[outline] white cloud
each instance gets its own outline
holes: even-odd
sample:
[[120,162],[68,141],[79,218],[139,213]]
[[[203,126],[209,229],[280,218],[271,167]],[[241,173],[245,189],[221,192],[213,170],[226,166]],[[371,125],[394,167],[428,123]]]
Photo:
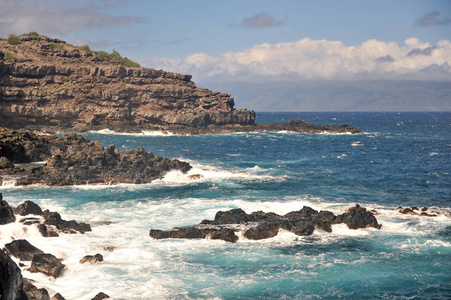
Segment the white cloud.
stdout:
[[313,79],[338,80],[373,80],[398,79],[451,81],[451,42],[447,40],[442,40],[433,45],[421,42],[415,38],[410,38],[400,45],[394,42],[386,42],[374,40],[369,40],[357,45],[346,46],[341,41],[315,40],[305,38],[295,42],[272,44],[266,43],[254,46],[239,52],[227,52],[215,57],[202,53],[195,53],[182,59],[160,58],[147,58],[140,61],[144,66],[176,72],[192,74],[196,80],[257,81],[262,78],[266,80]]
[[114,6],[115,1],[95,1],[87,5],[78,5],[77,1],[65,1],[43,0],[36,1],[14,0],[0,0],[0,35],[5,36],[11,33],[20,34],[31,31],[36,31],[43,34],[50,35],[54,34],[61,35],[65,35],[81,29],[87,29],[144,22],[145,19],[131,16],[114,16],[104,12]]

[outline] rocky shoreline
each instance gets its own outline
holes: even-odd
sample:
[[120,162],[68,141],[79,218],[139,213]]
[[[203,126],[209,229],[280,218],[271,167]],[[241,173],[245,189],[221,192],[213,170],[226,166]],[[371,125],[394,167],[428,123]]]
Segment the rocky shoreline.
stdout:
[[[376,218],[378,212],[364,208],[357,204],[341,214],[335,215],[329,211],[318,211],[310,207],[305,206],[300,210],[281,215],[271,212],[258,211],[248,214],[241,209],[234,209],[227,211],[218,211],[213,220],[203,220],[197,225],[175,228],[171,230],[150,230],[149,235],[156,242],[161,239],[173,238],[180,239],[217,239],[233,243],[245,240],[258,240],[271,238],[277,236],[282,231],[288,231],[300,236],[309,236],[317,230],[333,233],[332,224],[346,224],[349,229],[355,230],[370,227],[379,230],[382,226]],[[63,260],[34,246],[25,239],[16,239],[12,236],[11,241],[6,243],[0,251],[0,299],[60,300],[65,299],[62,295],[45,287],[37,288],[40,283],[22,276],[22,270],[39,273],[57,280],[60,276],[64,276],[65,265]],[[12,223],[20,223],[23,231],[27,231],[31,227],[37,227],[44,238],[56,238],[60,235],[69,234],[83,234],[92,230],[89,224],[63,220],[58,212],[43,210],[36,204],[30,201],[26,201],[16,207],[12,207],[4,200],[0,192],[0,227]],[[418,217],[437,217],[442,213],[425,208],[407,207],[400,207],[392,212],[407,215],[414,215]],[[94,265],[100,263],[108,263],[100,253],[80,257],[79,263]],[[91,300],[106,299],[110,296],[100,292]],[[114,251],[115,246],[104,246],[104,251]],[[43,226],[47,229],[43,232],[39,226]],[[53,232],[50,236],[45,232]],[[444,215],[451,216],[447,211]]]
[[37,184],[57,186],[90,184],[147,183],[163,177],[168,171],[177,170],[184,172],[190,171],[191,167],[188,163],[180,161],[176,159],[172,160],[156,156],[150,152],[146,152],[142,147],[132,150],[122,151],[116,150],[114,144],[104,148],[99,142],[92,142],[87,138],[77,134],[65,135],[61,137],[38,134],[33,132],[0,128],[0,178],[2,185],[7,181],[13,182],[13,185],[24,185]]

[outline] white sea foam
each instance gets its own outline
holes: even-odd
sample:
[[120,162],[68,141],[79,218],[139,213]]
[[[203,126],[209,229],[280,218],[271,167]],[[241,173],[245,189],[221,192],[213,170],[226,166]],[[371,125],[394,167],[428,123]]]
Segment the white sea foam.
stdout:
[[173,133],[168,131],[142,131],[138,133],[137,133],[117,132],[109,129],[102,129],[100,130],[92,131],[88,131],[88,133],[98,134],[113,135],[117,135],[136,136],[172,136],[177,135]]

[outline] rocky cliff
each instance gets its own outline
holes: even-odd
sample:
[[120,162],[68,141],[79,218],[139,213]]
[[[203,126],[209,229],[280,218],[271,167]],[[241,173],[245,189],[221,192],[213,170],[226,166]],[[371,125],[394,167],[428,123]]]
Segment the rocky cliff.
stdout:
[[191,80],[191,76],[144,68],[126,58],[122,58],[118,53],[95,52],[86,47],[76,47],[59,40],[31,33],[17,37],[17,41],[12,43],[6,38],[0,38],[0,126],[55,131],[84,131],[109,128],[118,131],[162,130],[172,127],[202,127],[224,125],[246,125],[253,124],[255,120],[255,112],[234,108],[234,99],[228,94],[224,94],[197,87]]

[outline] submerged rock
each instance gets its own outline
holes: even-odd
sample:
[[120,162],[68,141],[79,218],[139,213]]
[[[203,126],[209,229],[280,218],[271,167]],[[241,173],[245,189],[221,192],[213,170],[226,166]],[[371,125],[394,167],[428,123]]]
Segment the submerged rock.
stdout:
[[39,288],[41,289],[37,289],[29,291],[27,293],[29,300],[50,300],[50,296],[48,292],[45,288]]
[[214,220],[204,220],[198,225],[189,226],[165,231],[152,229],[148,234],[154,239],[177,238],[202,238],[221,239],[230,242],[236,242],[238,238],[234,231],[239,231],[244,229],[243,236],[248,239],[257,240],[269,238],[276,236],[280,230],[286,230],[300,236],[310,236],[317,228],[331,233],[333,224],[345,223],[351,229],[371,227],[381,229],[373,213],[358,205],[349,209],[346,213],[336,216],[331,212],[327,211],[317,211],[309,207],[304,206],[301,210],[289,212],[283,216],[271,212],[267,213],[260,211],[248,214],[240,208],[227,211],[220,211],[216,213]]

